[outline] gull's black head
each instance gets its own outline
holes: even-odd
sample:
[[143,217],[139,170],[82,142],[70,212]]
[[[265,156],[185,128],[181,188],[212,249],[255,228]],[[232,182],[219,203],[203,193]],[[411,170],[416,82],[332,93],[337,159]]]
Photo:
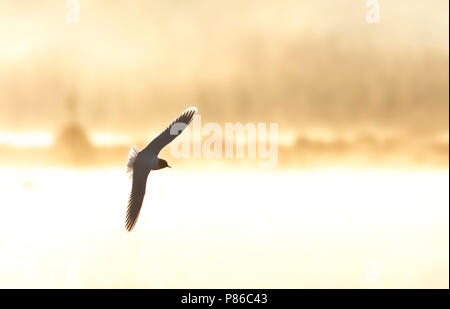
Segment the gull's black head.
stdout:
[[161,169],[167,167],[171,168],[168,164],[166,160],[162,159],[159,159],[158,164],[158,169]]

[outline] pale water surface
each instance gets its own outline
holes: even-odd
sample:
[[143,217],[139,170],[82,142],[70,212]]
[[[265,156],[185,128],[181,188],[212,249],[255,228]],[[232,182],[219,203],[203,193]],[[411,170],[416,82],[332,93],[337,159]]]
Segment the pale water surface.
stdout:
[[449,288],[449,170],[375,170],[333,169],[268,172],[260,171],[197,171],[178,168],[151,173],[143,209],[135,229],[132,233],[125,232],[123,225],[130,185],[124,169],[96,169],[82,170],[33,168],[29,169],[1,168],[0,173],[0,288],[79,288],[342,288],[374,287],[379,288]]

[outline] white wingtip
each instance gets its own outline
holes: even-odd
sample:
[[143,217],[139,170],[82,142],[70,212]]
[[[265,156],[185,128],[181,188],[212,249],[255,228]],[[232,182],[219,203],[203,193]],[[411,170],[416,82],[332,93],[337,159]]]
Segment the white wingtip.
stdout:
[[130,175],[131,176],[133,172],[133,166],[139,152],[139,151],[135,145],[133,145],[130,150],[129,152],[127,166],[127,171]]
[[198,110],[199,109],[195,106],[191,106],[187,108],[186,108],[185,112],[184,110],[185,113],[191,111],[197,112]]

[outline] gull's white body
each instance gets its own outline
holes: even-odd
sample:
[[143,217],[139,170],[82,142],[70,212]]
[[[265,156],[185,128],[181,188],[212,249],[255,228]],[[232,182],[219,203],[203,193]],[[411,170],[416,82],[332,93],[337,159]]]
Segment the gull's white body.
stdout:
[[158,166],[159,159],[156,154],[155,156],[153,153],[147,152],[138,152],[136,148],[133,146],[132,150],[130,152],[129,159],[127,165],[129,171],[132,172],[136,168],[149,170],[156,169]]

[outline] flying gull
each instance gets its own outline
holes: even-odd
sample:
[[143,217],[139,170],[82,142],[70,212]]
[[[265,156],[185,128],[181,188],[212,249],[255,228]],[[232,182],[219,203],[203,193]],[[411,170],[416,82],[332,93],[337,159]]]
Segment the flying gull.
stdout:
[[159,135],[154,139],[140,152],[134,145],[130,150],[128,159],[127,168],[132,178],[132,187],[127,209],[125,225],[126,229],[131,232],[135,225],[141,209],[146,189],[147,178],[151,170],[158,170],[169,166],[166,160],[158,158],[158,155],[162,149],[176,138],[190,124],[197,109],[196,107],[191,107],[187,109],[175,120]]

